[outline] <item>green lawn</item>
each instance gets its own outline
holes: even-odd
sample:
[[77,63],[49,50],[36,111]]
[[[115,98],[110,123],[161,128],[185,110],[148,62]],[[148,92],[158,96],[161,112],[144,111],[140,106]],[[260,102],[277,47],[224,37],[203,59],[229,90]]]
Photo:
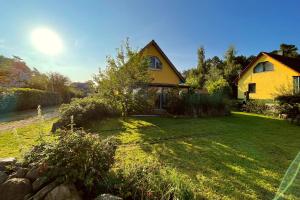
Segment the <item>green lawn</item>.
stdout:
[[[30,125],[13,130],[5,131],[0,132],[0,158],[5,157],[14,157],[21,158],[23,154],[29,150],[32,146],[38,142],[38,139],[41,132],[44,140],[52,140],[54,137],[50,132],[52,125],[53,122],[57,120],[58,119],[50,119],[52,120],[47,120],[43,123],[38,123],[36,122]],[[6,123],[1,123],[4,124]]]
[[[192,188],[198,198],[203,197],[209,199],[272,199],[286,170],[300,149],[300,128],[285,121],[252,114],[234,113],[230,116],[213,118],[173,118],[151,117],[130,118],[125,120],[119,119],[113,119],[100,122],[91,122],[88,126],[91,132],[95,132],[103,137],[114,135],[118,137],[122,142],[117,151],[115,168],[127,168],[134,163],[148,163],[155,160],[180,173],[183,181],[191,182]],[[19,147],[23,146],[27,149],[37,141],[39,129],[37,123],[17,130],[18,138],[10,131],[0,133],[0,157],[13,156],[20,156]],[[44,132],[48,132],[54,119],[44,123]],[[53,139],[52,135],[48,135],[44,138]],[[290,195],[290,199],[297,198]]]
[[[285,121],[252,114],[234,113],[228,117],[193,119],[186,118],[182,119],[151,117],[132,118],[125,120],[108,120],[100,123],[95,121],[89,125],[91,131],[96,132],[103,136],[116,135],[122,141],[122,145],[118,148],[116,167],[125,168],[132,163],[143,163],[153,159],[165,164],[169,167],[175,169],[181,174],[191,180],[194,190],[198,197],[202,197],[210,199],[272,199],[287,168],[300,149],[300,127],[292,125]],[[296,198],[291,195],[290,199]]]

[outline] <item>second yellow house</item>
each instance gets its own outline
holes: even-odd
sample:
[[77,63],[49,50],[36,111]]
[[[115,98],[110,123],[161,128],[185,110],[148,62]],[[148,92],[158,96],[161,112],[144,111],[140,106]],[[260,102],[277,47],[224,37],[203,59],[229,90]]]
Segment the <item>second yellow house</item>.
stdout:
[[262,52],[242,71],[236,82],[238,86],[238,99],[244,99],[248,98],[251,99],[274,99],[276,96],[288,93],[300,93],[300,59],[287,57],[279,55]]

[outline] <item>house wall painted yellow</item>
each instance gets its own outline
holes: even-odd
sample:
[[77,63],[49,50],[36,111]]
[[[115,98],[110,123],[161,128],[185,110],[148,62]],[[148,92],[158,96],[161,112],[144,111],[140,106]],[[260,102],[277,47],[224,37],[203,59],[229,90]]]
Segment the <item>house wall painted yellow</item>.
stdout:
[[180,79],[177,74],[176,74],[172,68],[153,44],[151,44],[147,46],[146,47],[143,51],[143,55],[146,56],[155,56],[159,58],[162,63],[162,69],[150,69],[149,67],[150,73],[150,75],[152,79],[152,83],[169,84],[178,84],[180,83]]
[[[248,83],[256,83],[256,93],[250,93],[249,96],[250,99],[273,99],[279,94],[285,91],[291,91],[293,86],[293,76],[300,76],[300,74],[287,66],[283,64],[271,57],[265,54],[263,54],[257,61],[253,63],[251,67],[244,73],[238,81],[238,98],[243,100],[244,96],[244,92],[248,90]],[[257,73],[253,73],[253,69],[257,64],[261,62],[265,62],[266,61],[271,62],[274,66],[274,71],[263,72]]]

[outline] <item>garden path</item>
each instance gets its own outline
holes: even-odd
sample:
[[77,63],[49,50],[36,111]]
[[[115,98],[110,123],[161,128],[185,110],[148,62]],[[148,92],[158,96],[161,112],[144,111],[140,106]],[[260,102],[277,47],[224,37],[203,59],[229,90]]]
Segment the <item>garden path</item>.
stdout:
[[[28,125],[38,121],[37,112],[36,110],[32,110],[28,111],[24,111],[20,112],[10,113],[0,116],[0,133],[4,131],[9,130],[16,128],[20,128]],[[49,108],[45,108],[43,111],[44,114],[43,115],[44,119],[50,119],[58,116],[59,115],[57,107],[53,107]]]

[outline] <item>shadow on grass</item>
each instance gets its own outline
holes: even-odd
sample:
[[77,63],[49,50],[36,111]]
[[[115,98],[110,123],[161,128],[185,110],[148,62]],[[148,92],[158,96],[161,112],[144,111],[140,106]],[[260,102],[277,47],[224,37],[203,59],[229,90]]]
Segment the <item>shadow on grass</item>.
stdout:
[[[142,139],[145,143],[140,146],[146,152],[158,158],[161,162],[170,166],[176,168],[193,179],[194,183],[198,185],[200,191],[205,190],[206,196],[215,195],[209,193],[217,193],[218,195],[212,198],[224,197],[242,199],[273,199],[281,179],[290,162],[299,150],[300,139],[299,128],[289,124],[285,121],[257,116],[235,114],[227,118],[189,119],[170,119],[158,120],[153,118],[143,119],[147,122],[151,123],[160,129],[155,133],[149,133],[150,130],[139,130]],[[161,134],[159,138],[172,138],[164,141],[151,144],[151,141],[157,140],[157,133]],[[176,141],[176,136],[182,136],[184,135],[192,137],[180,138]]]
[[[274,196],[287,167],[299,150],[300,138],[300,127],[295,126],[290,124],[285,121],[254,115],[249,115],[240,113],[236,113],[228,117],[204,118],[197,119],[193,118],[181,118],[177,119],[171,118],[148,117],[113,120],[112,122],[95,123],[90,126],[93,131],[98,132],[104,137],[112,135],[118,136],[121,140],[124,147],[129,146],[135,146],[141,149],[146,155],[154,157],[162,163],[177,170],[191,178],[199,193],[209,199],[272,199]],[[132,154],[138,155],[132,148],[125,155]],[[105,131],[113,128],[118,127],[115,131]]]

